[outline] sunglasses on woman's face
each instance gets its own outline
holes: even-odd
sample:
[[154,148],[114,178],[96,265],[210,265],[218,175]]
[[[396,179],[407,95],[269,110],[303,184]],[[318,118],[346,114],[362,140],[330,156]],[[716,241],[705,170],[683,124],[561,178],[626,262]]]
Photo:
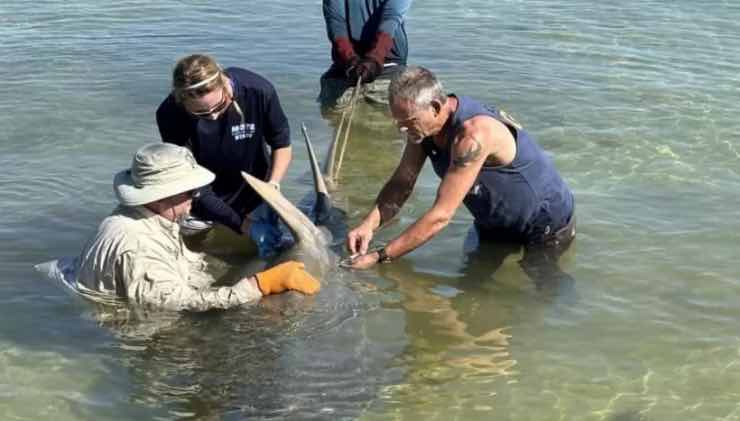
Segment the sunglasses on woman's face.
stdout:
[[225,89],[222,89],[221,94],[221,98],[219,102],[211,108],[207,110],[191,110],[190,113],[198,117],[218,116],[226,109],[227,109],[231,102],[231,99]]

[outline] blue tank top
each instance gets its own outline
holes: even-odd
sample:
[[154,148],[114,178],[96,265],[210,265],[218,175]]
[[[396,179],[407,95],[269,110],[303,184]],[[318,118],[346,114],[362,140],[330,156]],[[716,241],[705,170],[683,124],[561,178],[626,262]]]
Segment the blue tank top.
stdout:
[[516,142],[516,154],[514,160],[507,166],[483,166],[475,182],[463,200],[465,205],[475,219],[476,225],[483,229],[492,231],[501,239],[522,242],[538,242],[546,235],[566,225],[573,214],[574,199],[570,190],[540,146],[516,122],[503,112],[492,107],[485,106],[469,97],[457,97],[458,105],[448,129],[447,146],[440,150],[429,137],[421,142],[425,152],[432,162],[435,173],[442,179],[450,166],[451,147],[464,122],[476,116],[483,115],[492,117],[508,127]]

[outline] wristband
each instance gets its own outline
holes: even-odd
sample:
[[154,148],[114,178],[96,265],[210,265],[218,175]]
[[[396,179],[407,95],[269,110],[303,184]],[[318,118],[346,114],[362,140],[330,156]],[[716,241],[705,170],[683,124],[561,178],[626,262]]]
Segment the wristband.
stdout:
[[380,263],[387,263],[391,261],[392,259],[387,253],[385,247],[382,248],[378,250],[377,251],[378,255],[378,259],[377,262]]

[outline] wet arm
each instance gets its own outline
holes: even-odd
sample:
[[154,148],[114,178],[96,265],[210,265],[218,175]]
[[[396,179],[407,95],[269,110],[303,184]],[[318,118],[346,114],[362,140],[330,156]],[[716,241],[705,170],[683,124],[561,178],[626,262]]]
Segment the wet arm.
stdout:
[[266,131],[266,140],[272,149],[271,156],[271,168],[268,182],[273,182],[280,183],[286,173],[292,158],[292,150],[290,138],[290,127],[286,116],[282,108],[277,92],[272,88],[265,94],[266,106],[266,119],[265,123]]
[[285,175],[292,158],[292,147],[290,146],[272,150],[272,158],[271,173],[268,181],[279,184]]
[[[119,264],[124,277],[127,298],[139,304],[149,305],[171,310],[204,311],[217,308],[224,309],[255,301],[263,297],[254,277],[242,279],[233,286],[213,288],[200,285],[203,279],[182,279],[179,275],[177,269],[172,262],[141,254],[125,253],[119,258]],[[196,274],[195,277],[208,276],[205,274]]]
[[245,217],[237,212],[223,200],[215,194],[209,185],[199,189],[199,195],[193,205],[198,215],[204,218],[221,224],[231,229],[235,232],[241,234],[241,226]]
[[376,200],[376,204],[362,223],[367,225],[374,230],[385,224],[396,216],[410,195],[425,161],[426,157],[420,145],[416,145],[411,143],[407,143],[400,162],[393,175],[381,190]]

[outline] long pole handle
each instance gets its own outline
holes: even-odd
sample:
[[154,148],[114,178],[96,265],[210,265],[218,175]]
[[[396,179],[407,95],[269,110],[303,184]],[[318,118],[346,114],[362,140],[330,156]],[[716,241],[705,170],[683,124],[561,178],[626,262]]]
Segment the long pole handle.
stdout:
[[354,88],[353,94],[350,102],[349,109],[349,115],[346,126],[342,146],[339,157],[337,163],[335,174],[335,178],[338,178],[349,137],[353,115],[354,115],[355,107],[360,90],[361,86],[361,79],[358,79],[356,86]]

